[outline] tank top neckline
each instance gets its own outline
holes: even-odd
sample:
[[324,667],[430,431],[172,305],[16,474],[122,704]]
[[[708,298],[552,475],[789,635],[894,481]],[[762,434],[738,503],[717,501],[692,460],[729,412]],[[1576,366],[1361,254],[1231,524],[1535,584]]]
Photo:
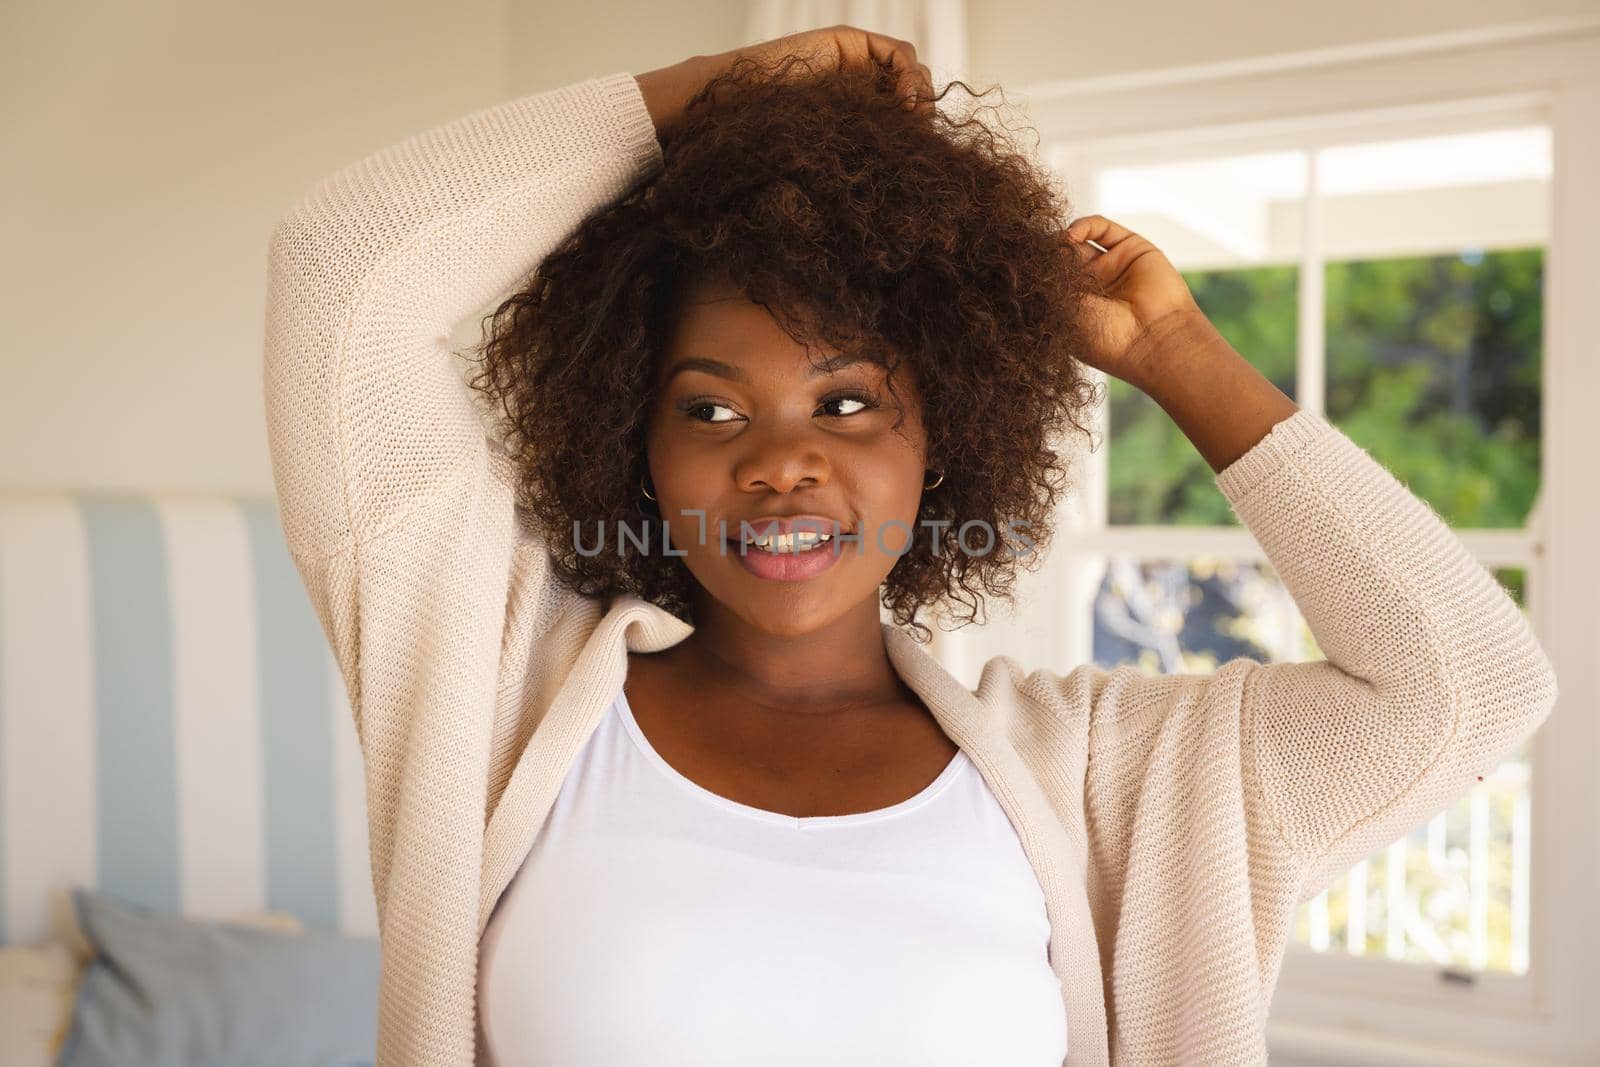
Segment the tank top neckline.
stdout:
[[654,749],[639,726],[623,690],[618,690],[615,707],[629,735],[642,755],[667,777],[722,810],[744,817],[796,829],[817,830],[857,826],[907,814],[929,803],[944,791],[970,761],[964,750],[959,749],[936,778],[916,794],[892,805],[868,811],[826,816],[793,816],[741,803],[705,788],[677,770]]

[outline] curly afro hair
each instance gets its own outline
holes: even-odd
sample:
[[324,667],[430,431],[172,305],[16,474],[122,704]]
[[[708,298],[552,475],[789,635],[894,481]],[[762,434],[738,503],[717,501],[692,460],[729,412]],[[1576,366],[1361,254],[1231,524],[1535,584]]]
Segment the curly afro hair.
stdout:
[[[501,430],[518,470],[518,510],[547,543],[557,579],[588,596],[634,593],[691,623],[695,580],[678,556],[636,549],[660,517],[640,492],[657,371],[682,298],[696,279],[724,279],[767,310],[796,343],[862,351],[888,372],[907,359],[921,392],[930,466],[945,474],[937,492],[925,493],[913,545],[896,561],[880,592],[896,623],[927,639],[919,608],[966,604],[965,622],[979,621],[983,593],[1009,596],[1018,564],[1036,562],[1051,539],[1053,510],[1071,469],[1058,451],[1067,431],[1088,432],[1079,416],[1100,397],[1075,353],[1085,349],[1078,303],[1097,283],[1063,244],[1067,202],[1052,180],[976,109],[957,117],[936,106],[902,107],[886,66],[820,69],[799,55],[764,65],[746,54],[705,85],[687,105],[657,174],[586,218],[485,321],[480,368],[470,383],[504,415]],[[996,534],[1023,525],[1034,550],[975,553],[958,541],[964,524],[978,522]],[[579,554],[572,531],[598,521],[601,530],[633,529],[638,538],[618,537],[624,553]]]

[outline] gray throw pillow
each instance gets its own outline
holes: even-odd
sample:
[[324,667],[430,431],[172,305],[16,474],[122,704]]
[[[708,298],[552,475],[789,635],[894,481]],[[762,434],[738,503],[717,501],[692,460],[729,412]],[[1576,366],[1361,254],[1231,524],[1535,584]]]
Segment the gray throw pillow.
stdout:
[[79,888],[72,893],[79,925],[97,955],[84,973],[58,1067],[244,1067],[369,1067],[375,1060],[379,956],[375,940],[322,932],[291,934],[156,912],[100,892]]

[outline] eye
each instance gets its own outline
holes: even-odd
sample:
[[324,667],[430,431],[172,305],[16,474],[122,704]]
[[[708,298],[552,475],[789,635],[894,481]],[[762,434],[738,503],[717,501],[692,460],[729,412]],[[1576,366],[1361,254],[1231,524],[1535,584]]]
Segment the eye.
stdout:
[[854,409],[834,413],[836,417],[841,417],[860,413],[877,406],[875,399],[867,394],[854,392],[833,395],[822,401],[822,406],[827,407],[831,405],[859,405]]
[[[701,399],[687,402],[681,406],[681,410],[692,420],[710,423],[720,423],[734,421],[738,416],[728,406],[708,400]],[[716,417],[714,414],[708,417],[702,414],[706,412],[714,413],[718,411],[726,413],[732,417]]]

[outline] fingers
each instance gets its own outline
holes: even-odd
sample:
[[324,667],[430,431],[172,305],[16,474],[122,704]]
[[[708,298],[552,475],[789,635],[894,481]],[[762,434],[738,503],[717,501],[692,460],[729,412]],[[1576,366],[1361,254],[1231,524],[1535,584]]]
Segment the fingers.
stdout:
[[1091,260],[1095,270],[1111,278],[1116,277],[1135,259],[1144,253],[1156,249],[1152,242],[1118,223],[1101,215],[1095,214],[1077,219],[1066,228],[1066,235],[1072,242],[1083,242],[1100,249],[1100,253]]
[[1076,241],[1092,241],[1104,251],[1130,238],[1139,238],[1134,232],[1102,215],[1092,214],[1080,218],[1072,222],[1066,229],[1067,236]]
[[1154,246],[1119,222],[1110,221],[1104,214],[1087,214],[1062,230],[1062,242],[1101,285],[1111,285],[1142,252]]
[[915,46],[912,42],[869,31],[863,31],[866,36],[869,55],[899,76],[896,85],[897,94],[906,98],[901,106],[909,111],[920,103],[930,101],[934,94],[932,74],[930,68],[918,59]]
[[1108,251],[1098,243],[1081,235],[1065,229],[1058,234],[1061,245],[1066,248],[1075,256],[1080,259],[1088,259],[1092,248],[1097,253],[1104,253]]
[[876,60],[890,64],[898,70],[913,69],[918,63],[914,43],[871,31],[858,31],[866,34],[868,53]]

